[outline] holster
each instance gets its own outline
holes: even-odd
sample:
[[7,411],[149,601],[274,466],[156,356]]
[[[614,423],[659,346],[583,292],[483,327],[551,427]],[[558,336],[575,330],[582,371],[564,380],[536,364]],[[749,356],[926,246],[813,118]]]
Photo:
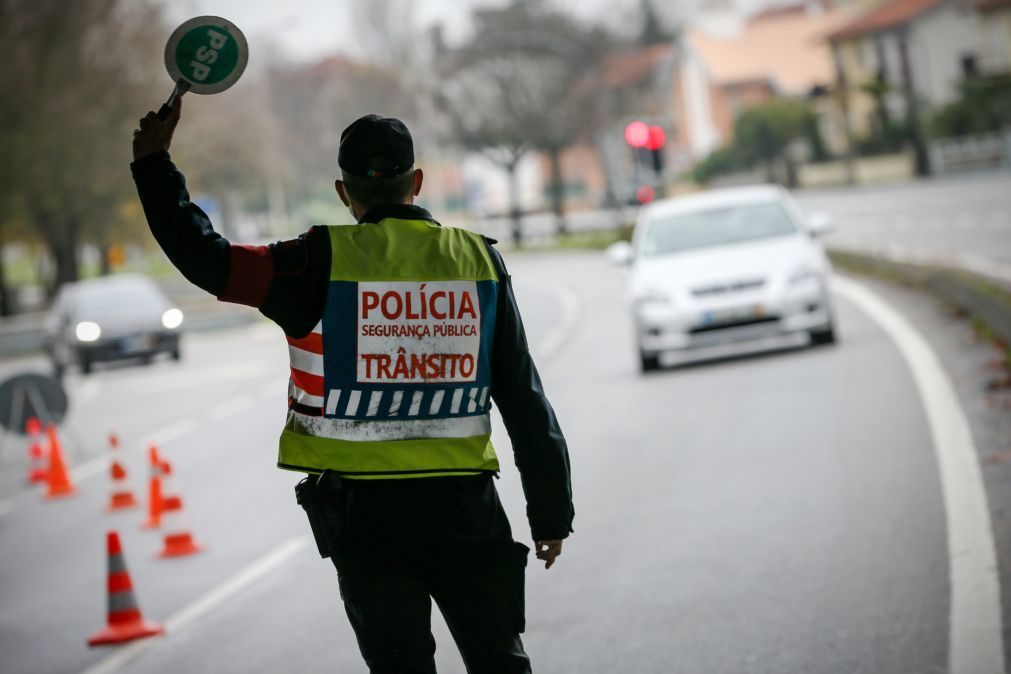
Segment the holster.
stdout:
[[345,536],[346,525],[344,519],[345,490],[342,478],[334,472],[326,470],[318,476],[309,475],[298,483],[295,487],[296,500],[306,512],[319,553],[323,559],[340,554]]

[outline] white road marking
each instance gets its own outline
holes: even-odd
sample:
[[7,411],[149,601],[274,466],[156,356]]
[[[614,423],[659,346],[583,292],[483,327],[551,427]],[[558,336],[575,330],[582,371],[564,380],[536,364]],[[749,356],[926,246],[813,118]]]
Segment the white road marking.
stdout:
[[237,397],[224,403],[217,405],[208,412],[207,417],[209,421],[216,421],[240,412],[253,405],[255,401],[251,395],[247,394]]
[[71,482],[80,482],[102,473],[109,467],[109,456],[104,452],[102,455],[93,458],[70,469]]
[[[191,418],[184,418],[169,424],[141,440],[141,446],[146,448],[150,445],[164,445],[197,429],[197,422]],[[97,475],[101,475],[109,465],[109,454],[104,453],[71,469],[70,474],[71,480],[75,482],[82,482]]]
[[[188,417],[172,423],[142,438],[139,443],[140,447],[145,448],[152,444],[162,446],[200,429],[201,425],[198,417]],[[255,404],[256,400],[252,395],[247,394],[218,405],[210,410],[203,419],[208,422],[214,422],[243,411]],[[72,468],[70,472],[72,481],[83,481],[102,473],[108,468],[109,459],[107,454],[102,454]]]
[[256,363],[240,362],[202,368],[200,378],[193,377],[191,372],[178,370],[171,372],[164,372],[157,378],[142,378],[132,379],[128,384],[133,390],[146,394],[164,393],[204,386],[204,381],[214,381],[219,384],[226,381],[259,378],[263,377],[271,368],[266,363],[254,362]]
[[81,405],[85,404],[97,396],[102,391],[102,385],[98,379],[94,377],[90,377],[79,384],[73,391],[73,401],[75,405]]
[[1005,670],[999,579],[992,525],[978,457],[969,425],[952,385],[937,356],[922,335],[891,306],[865,286],[850,280],[835,277],[833,291],[855,304],[878,324],[898,347],[914,377],[927,415],[940,473],[947,527],[950,580],[949,672],[961,674],[1003,674]]
[[187,417],[162,428],[144,437],[141,441],[141,445],[146,446],[151,444],[160,445],[164,445],[199,429],[199,425],[195,417]]
[[149,638],[132,642],[85,670],[82,674],[109,674],[121,669],[149,650],[170,639],[172,635],[183,630],[188,625],[197,621],[243,591],[306,547],[308,540],[304,537],[296,537],[285,542],[200,598],[177,612],[163,623],[166,630],[166,636],[162,638]]
[[567,286],[559,286],[556,290],[556,294],[562,305],[561,317],[540,341],[537,356],[542,359],[547,360],[551,359],[569,337],[579,319],[581,308],[581,304],[578,294]]
[[[162,428],[142,438],[139,445],[144,448],[152,444],[161,446],[199,429],[199,425],[195,418],[190,417],[180,420]],[[109,458],[106,452],[72,468],[70,474],[72,481],[80,482],[103,473],[109,467]]]

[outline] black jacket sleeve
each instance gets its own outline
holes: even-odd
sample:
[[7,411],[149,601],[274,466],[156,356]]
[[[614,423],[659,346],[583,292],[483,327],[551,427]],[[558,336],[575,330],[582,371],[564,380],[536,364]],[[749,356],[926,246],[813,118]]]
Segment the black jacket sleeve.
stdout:
[[500,281],[492,359],[492,396],[501,413],[511,441],[527,504],[527,515],[534,540],[564,539],[571,532],[574,515],[569,458],[567,445],[552,407],[546,397],[540,378],[529,351],[524,328],[508,274],[500,254],[489,243],[488,247],[499,273]]
[[217,297],[223,293],[227,282],[230,265],[230,243],[214,231],[209,218],[197,205],[191,202],[182,173],[177,170],[167,152],[160,152],[131,163],[131,168],[142,206],[153,236],[170,261],[190,282]]
[[191,201],[182,173],[175,167],[168,153],[160,152],[143,158],[130,165],[139,195],[152,234],[171,262],[191,282],[221,300],[253,306],[279,325],[291,337],[301,337],[311,331],[321,318],[324,308],[330,263],[330,247],[325,227],[315,227],[295,239],[264,246],[244,246],[232,244],[215,231],[207,215]]

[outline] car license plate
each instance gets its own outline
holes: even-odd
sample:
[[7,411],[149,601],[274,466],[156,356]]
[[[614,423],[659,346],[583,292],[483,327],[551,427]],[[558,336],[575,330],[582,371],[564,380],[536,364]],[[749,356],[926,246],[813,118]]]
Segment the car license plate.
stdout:
[[701,319],[701,323],[705,326],[709,326],[734,323],[740,322],[763,317],[765,314],[765,309],[763,305],[757,304],[744,307],[739,307],[703,312]]
[[151,346],[151,336],[142,335],[140,336],[135,336],[123,339],[120,343],[120,351],[123,353],[134,353],[148,350]]

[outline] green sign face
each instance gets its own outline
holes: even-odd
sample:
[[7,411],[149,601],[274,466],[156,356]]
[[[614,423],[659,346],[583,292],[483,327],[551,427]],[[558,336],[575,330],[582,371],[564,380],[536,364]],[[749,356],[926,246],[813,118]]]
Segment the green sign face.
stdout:
[[238,63],[238,48],[234,38],[216,26],[206,25],[189,31],[182,37],[176,50],[175,59],[180,72],[190,81],[211,85],[221,82],[233,71]]
[[175,82],[184,81],[189,85],[189,90],[199,94],[217,93],[231,86],[243,72],[248,59],[248,51],[244,36],[233,24],[219,17],[205,16],[191,19],[175,30],[166,47],[165,58],[166,67]]

